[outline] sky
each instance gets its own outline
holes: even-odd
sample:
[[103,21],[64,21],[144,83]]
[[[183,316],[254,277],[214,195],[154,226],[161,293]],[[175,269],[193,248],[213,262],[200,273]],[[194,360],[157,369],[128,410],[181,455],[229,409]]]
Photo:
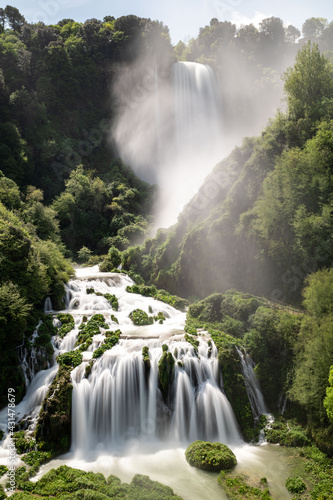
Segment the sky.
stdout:
[[329,22],[333,21],[333,0],[209,0],[9,0],[9,4],[19,9],[28,22],[35,22],[42,21],[46,24],[54,24],[65,18],[70,18],[80,22],[93,18],[102,20],[104,16],[109,15],[116,17],[132,14],[161,21],[169,27],[172,43],[175,44],[180,40],[187,42],[190,38],[198,36],[199,28],[208,24],[211,18],[215,17],[222,21],[230,21],[238,26],[252,23],[259,27],[260,20],[273,16],[281,18],[286,26],[291,24],[301,30],[303,22],[310,17],[319,17],[326,18]]

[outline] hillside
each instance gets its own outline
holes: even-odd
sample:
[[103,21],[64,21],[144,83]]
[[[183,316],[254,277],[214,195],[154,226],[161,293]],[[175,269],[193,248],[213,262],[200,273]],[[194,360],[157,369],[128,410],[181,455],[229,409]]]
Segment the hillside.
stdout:
[[231,288],[295,304],[300,302],[304,280],[309,273],[331,265],[333,253],[332,228],[332,200],[333,118],[332,105],[333,91],[332,66],[315,45],[308,43],[299,51],[295,65],[285,73],[285,92],[289,107],[285,113],[279,112],[258,137],[248,138],[213,170],[198,193],[181,213],[177,224],[168,230],[160,230],[155,239],[146,240],[143,246],[126,250],[123,260],[125,268],[139,271],[145,279],[161,287],[184,296],[202,298],[212,292],[223,292]]

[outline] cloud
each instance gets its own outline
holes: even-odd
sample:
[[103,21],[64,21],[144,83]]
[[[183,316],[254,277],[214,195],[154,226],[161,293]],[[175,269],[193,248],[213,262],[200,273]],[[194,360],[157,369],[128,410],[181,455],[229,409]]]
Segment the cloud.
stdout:
[[231,15],[230,21],[238,26],[245,25],[253,24],[254,26],[259,27],[260,22],[264,19],[268,18],[272,16],[272,14],[263,13],[258,11],[256,11],[254,15],[250,17],[245,16],[241,12],[237,11],[233,11]]

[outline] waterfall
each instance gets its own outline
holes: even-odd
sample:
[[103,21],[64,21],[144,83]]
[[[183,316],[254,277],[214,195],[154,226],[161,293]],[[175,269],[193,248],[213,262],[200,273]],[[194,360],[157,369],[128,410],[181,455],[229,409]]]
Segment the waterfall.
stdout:
[[[153,298],[127,292],[125,287],[135,284],[128,276],[116,273],[100,273],[96,267],[78,271],[76,277],[68,283],[66,293],[68,307],[63,311],[72,314],[74,321],[74,328],[62,338],[54,337],[55,356],[74,349],[84,315],[88,320],[96,313],[103,314],[105,321],[111,330],[121,329],[122,334],[118,343],[95,360],[92,353],[104,342],[106,329],[101,326],[101,334],[94,335],[92,344],[82,354],[84,361],[71,372],[73,386],[72,401],[72,451],[76,456],[84,458],[88,452],[112,451],[135,440],[143,442],[164,443],[187,443],[200,439],[238,445],[242,441],[232,408],[221,388],[217,348],[206,341],[204,336],[200,337],[198,350],[184,340],[184,326],[186,314],[178,311],[171,306]],[[31,431],[35,428],[41,404],[58,369],[56,362],[51,368],[38,372],[30,383],[25,397],[17,407],[18,421],[27,417],[27,426]],[[170,372],[167,392],[161,390],[159,379],[159,362],[166,346],[174,361],[174,366]],[[161,312],[166,317],[162,325],[158,322],[145,326],[134,326],[128,314],[138,308],[155,317]],[[117,297],[119,306],[116,312],[103,294],[110,294]],[[144,359],[141,349],[148,346],[149,364]],[[6,414],[0,411],[0,422],[5,424]],[[86,367],[93,359],[91,370],[86,373]],[[60,322],[54,318],[55,324]]]
[[212,168],[217,161],[221,160],[222,129],[220,103],[215,76],[211,68],[207,65],[191,62],[179,62],[174,64],[173,71],[173,80],[175,96],[175,112],[176,134],[179,155],[182,162],[189,154],[201,166],[210,161]]
[[185,204],[189,201],[202,185],[206,177],[217,163],[223,159],[223,152],[224,146],[222,130],[221,105],[216,77],[212,69],[207,65],[191,62],[176,62],[173,67],[172,73],[173,79],[173,116],[169,118],[173,123],[173,127],[175,134],[172,145],[167,145],[165,161],[161,163],[158,182],[161,187],[161,207],[157,227],[166,225],[176,221],[176,218]]
[[[191,62],[176,62],[170,71],[158,71],[155,64],[149,68],[145,64],[146,74],[142,67],[135,67],[119,75],[119,82],[115,83],[115,92],[120,102],[124,102],[113,131],[113,138],[121,158],[132,167],[138,176],[159,186],[159,199],[156,206],[155,228],[166,227],[176,222],[177,217],[186,203],[194,196],[216,164],[223,159],[226,145],[223,139],[221,102],[217,78],[213,70],[207,65]],[[140,89],[140,98],[137,97]]]
[[[95,311],[102,312],[111,329],[120,328],[123,334],[118,344],[95,360],[87,378],[85,369],[92,357],[93,352],[104,339],[104,334],[95,337],[92,345],[83,355],[83,363],[72,371],[73,390],[72,409],[72,450],[78,457],[84,457],[88,451],[110,451],[134,439],[153,442],[188,442],[198,439],[240,444],[241,438],[231,406],[219,385],[219,372],[216,347],[210,348],[205,340],[201,340],[197,353],[191,345],[184,341],[184,315],[169,305],[151,298],[127,292],[125,287],[134,283],[128,276],[108,273],[92,273],[89,277],[79,276],[70,282],[71,298],[68,311],[76,315],[78,324],[83,314],[92,315]],[[158,364],[163,352],[162,344],[167,344],[168,350],[174,357],[175,363],[169,387],[168,396],[164,398],[159,387]],[[155,315],[162,311],[166,319],[164,323],[135,327],[127,315],[136,307]],[[102,295],[107,292],[117,296],[120,308],[116,313]],[[141,349],[147,345],[149,349],[150,368],[145,365]],[[87,294],[87,288],[93,288],[99,295]],[[69,335],[78,335],[77,326]],[[118,320],[120,325],[114,324],[114,315]]]
[[[185,341],[169,341],[169,350],[176,358],[174,377],[166,404],[158,387],[158,362],[162,354],[161,341],[139,339],[141,340],[121,340],[118,345],[108,351],[94,364],[90,376],[85,378],[85,366],[79,366],[72,372],[73,386],[72,429],[72,450],[83,458],[88,451],[105,449],[109,450],[131,438],[147,441],[166,440],[174,442],[188,442],[199,439],[229,443],[240,443],[240,436],[230,404],[218,385],[214,375],[214,366],[217,362],[216,351],[208,358],[208,344],[203,341],[200,345],[200,360],[192,347]],[[149,348],[150,360],[150,368],[148,377],[143,360],[142,349],[146,344]]]
[[46,314],[49,313],[53,312],[53,308],[51,299],[49,298],[51,297],[47,297],[45,300],[44,307],[44,311]]
[[243,375],[244,375],[245,384],[253,415],[256,420],[260,415],[268,413],[261,390],[259,382],[254,372],[253,365],[253,360],[246,352],[244,353],[236,347],[238,353],[241,361]]

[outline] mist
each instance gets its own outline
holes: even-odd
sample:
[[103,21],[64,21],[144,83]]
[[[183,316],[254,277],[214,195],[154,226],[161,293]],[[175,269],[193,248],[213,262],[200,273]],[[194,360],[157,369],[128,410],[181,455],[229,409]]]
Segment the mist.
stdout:
[[195,63],[178,63],[155,55],[150,57],[143,55],[130,65],[119,67],[112,91],[114,99],[119,105],[112,133],[112,137],[119,155],[135,172],[140,178],[158,186],[158,197],[155,208],[155,227],[167,227],[175,223],[183,208],[197,192],[210,172],[244,137],[257,135],[279,108],[284,109],[282,72],[294,62],[295,50],[288,57],[284,56],[278,63],[278,69],[264,68],[245,60],[237,53],[228,50],[217,56],[218,65],[213,70],[211,66]]

